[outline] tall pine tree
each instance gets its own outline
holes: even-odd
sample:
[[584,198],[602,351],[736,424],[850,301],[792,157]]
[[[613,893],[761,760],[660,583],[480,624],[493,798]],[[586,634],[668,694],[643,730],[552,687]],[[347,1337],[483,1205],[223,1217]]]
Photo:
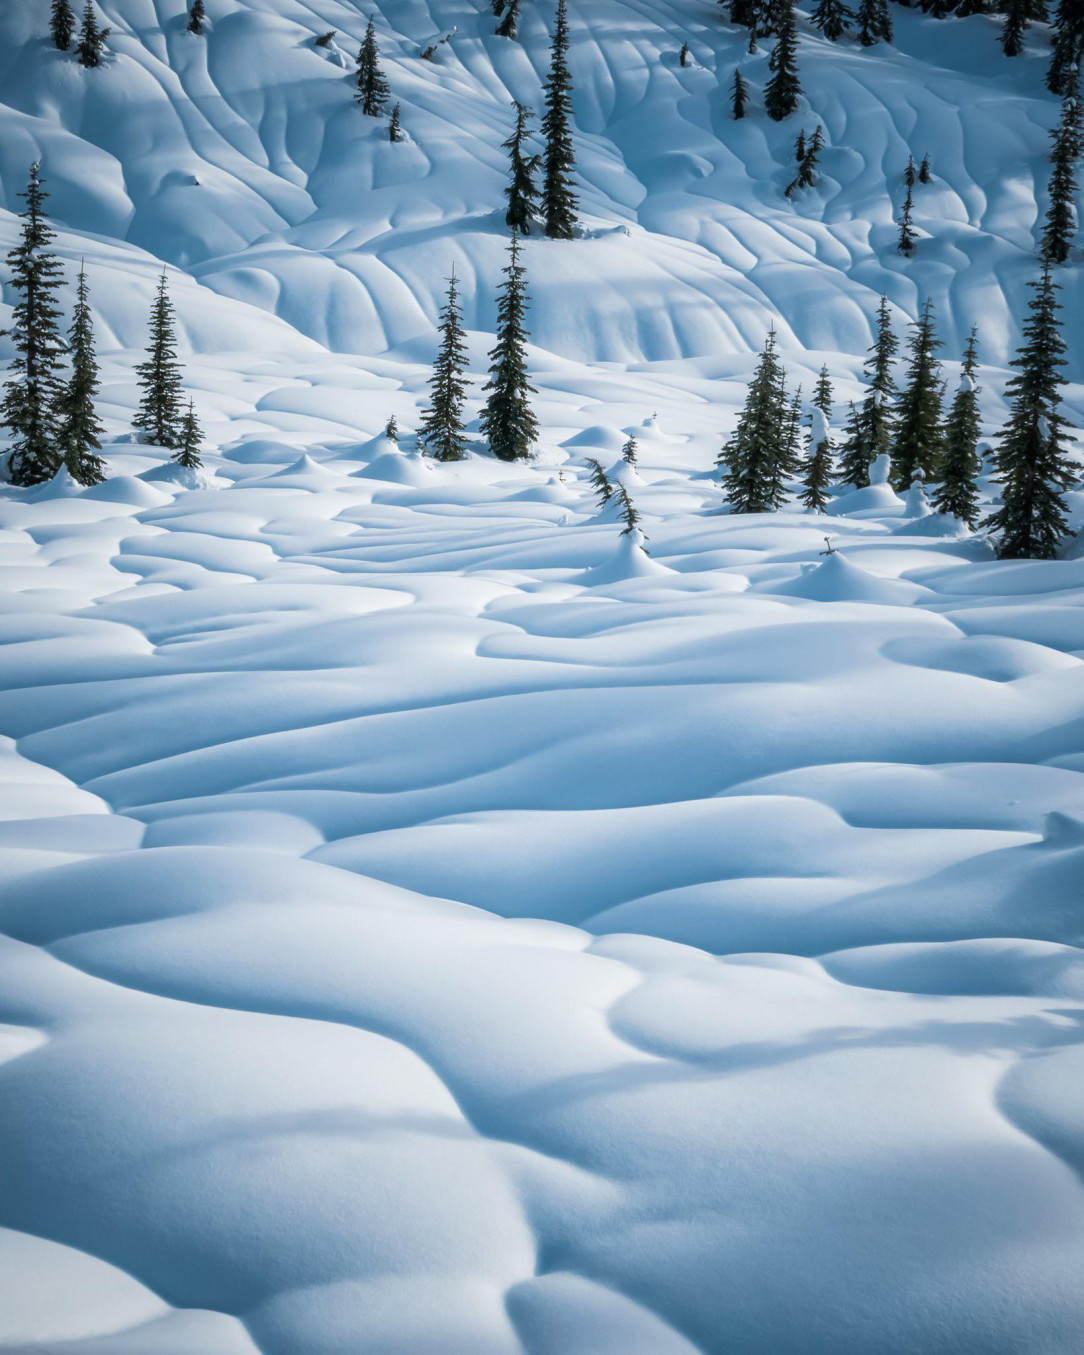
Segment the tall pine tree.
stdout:
[[775,511],[782,505],[783,493],[781,468],[790,460],[789,433],[784,371],[776,350],[775,328],[769,332],[747,393],[746,400],[735,430],[724,446],[718,464],[724,469],[722,484],[732,513],[754,513]]
[[841,474],[844,481],[862,489],[869,484],[869,468],[874,459],[889,451],[895,414],[894,408],[898,393],[893,373],[898,340],[892,330],[887,297],[882,295],[876,317],[877,331],[864,366],[864,372],[868,390],[859,408],[853,413],[844,430],[845,439],[841,452]]
[[732,114],[734,119],[740,119],[745,117],[748,98],[748,86],[741,73],[740,69],[735,68],[734,77],[731,89],[732,97]]
[[943,434],[941,399],[941,368],[935,354],[940,345],[935,332],[932,303],[927,300],[919,317],[913,324],[909,344],[907,382],[899,400],[896,434],[892,452],[893,483],[897,489],[908,489],[917,472],[926,480],[932,479],[941,457]]
[[541,126],[544,139],[542,203],[546,235],[555,239],[572,239],[576,234],[578,202],[574,190],[573,174],[575,159],[572,138],[571,76],[568,65],[569,35],[565,0],[558,0],[555,27],[552,41],[550,70],[544,85],[544,114]]
[[358,55],[357,90],[354,101],[361,105],[363,114],[370,116],[381,116],[389,96],[389,88],[380,65],[378,45],[375,34],[373,16],[369,17],[366,33]]
[[867,47],[880,42],[892,43],[894,34],[892,21],[888,6],[887,0],[861,0],[857,15],[857,26],[860,45]]
[[1017,56],[1023,51],[1023,38],[1032,17],[1033,0],[1005,0],[1003,25],[999,39],[1003,51],[1006,56]]
[[518,232],[512,231],[509,250],[509,262],[503,271],[505,278],[498,300],[496,343],[490,354],[490,378],[484,389],[489,392],[480,425],[494,455],[503,460],[525,459],[538,435],[538,425],[528,398],[536,390],[528,381],[526,343],[529,334],[524,324],[528,302],[524,270],[519,257]]
[[1024,341],[1012,363],[1017,370],[1005,389],[1010,402],[1009,419],[994,457],[996,475],[1002,490],[1002,506],[982,523],[997,532],[999,558],[1053,558],[1068,528],[1064,493],[1076,477],[1064,445],[1064,424],[1060,414],[1060,387],[1066,383],[1061,371],[1065,350],[1057,316],[1059,305],[1049,263],[1045,261],[1040,279],[1031,285],[1034,291],[1023,333]]
[[825,511],[828,504],[828,491],[833,479],[833,458],[829,427],[831,407],[831,387],[826,367],[822,369],[814,395],[812,420],[807,453],[802,469],[802,485],[801,502],[808,509],[819,512]]
[[954,516],[973,529],[977,525],[979,498],[976,482],[981,466],[977,445],[980,426],[978,402],[976,329],[972,328],[964,353],[960,381],[946,422],[941,460],[937,471],[940,481],[934,494],[933,505],[937,512]]
[[1047,88],[1054,94],[1063,97],[1068,93],[1074,70],[1078,68],[1084,56],[1084,0],[1059,0],[1053,23],[1051,60],[1046,75]]
[[1058,126],[1053,130],[1051,154],[1052,169],[1049,187],[1049,204],[1045,219],[1040,250],[1041,257],[1053,264],[1063,264],[1069,259],[1076,228],[1075,198],[1078,187],[1075,170],[1076,162],[1084,145],[1084,126],[1082,122],[1078,72],[1075,67],[1068,78]]
[[14,307],[10,335],[15,349],[0,409],[0,419],[14,437],[8,460],[10,478],[15,485],[28,486],[52,478],[62,461],[55,438],[55,408],[61,390],[60,369],[64,345],[59,329],[60,312],[55,296],[62,283],[61,263],[48,249],[55,238],[43,206],[48,196],[39,175],[40,163],[31,165],[26,192],[19,195],[26,202],[18,244],[7,255],[12,285],[19,298]]
[[440,341],[430,381],[430,401],[418,433],[419,440],[438,461],[453,461],[462,459],[466,450],[463,417],[467,383],[465,374],[466,342],[462,321],[457,280],[453,269],[448,288],[446,300],[439,317]]
[[830,41],[837,41],[854,23],[856,15],[842,0],[819,0],[811,14],[811,21]]
[[501,146],[509,152],[510,168],[510,179],[504,193],[508,201],[505,224],[524,235],[528,235],[532,216],[537,212],[538,190],[534,178],[541,156],[525,151],[532,110],[518,101],[513,101],[515,124],[511,135]]
[[507,0],[507,4],[502,7],[503,16],[496,30],[496,35],[516,39],[519,13],[520,0]]
[[101,439],[104,429],[97,416],[94,401],[99,389],[98,371],[85,270],[80,269],[72,323],[69,332],[70,376],[57,404],[59,423],[58,444],[69,474],[81,485],[100,484],[105,478],[105,464],[97,454],[101,449]]
[[797,31],[793,3],[787,0],[782,18],[782,28],[778,40],[769,57],[769,68],[772,73],[764,91],[765,110],[773,120],[780,121],[795,111],[802,92],[798,74],[797,59]]
[[59,50],[66,50],[70,48],[75,28],[75,15],[68,0],[53,0],[51,11],[50,23],[51,33],[55,47]]
[[134,427],[143,433],[146,441],[162,447],[176,448],[181,442],[182,408],[181,369],[177,360],[174,310],[169,296],[166,275],[164,271],[160,278],[150,317],[150,337],[147,360],[135,368],[142,394],[139,408],[133,422]]
[[917,242],[917,237],[914,230],[912,217],[913,203],[913,188],[908,184],[900,218],[897,250],[908,258],[914,253]]
[[86,0],[76,53],[79,63],[86,68],[95,68],[101,65],[104,59],[106,42],[111,30],[99,27],[91,0]]

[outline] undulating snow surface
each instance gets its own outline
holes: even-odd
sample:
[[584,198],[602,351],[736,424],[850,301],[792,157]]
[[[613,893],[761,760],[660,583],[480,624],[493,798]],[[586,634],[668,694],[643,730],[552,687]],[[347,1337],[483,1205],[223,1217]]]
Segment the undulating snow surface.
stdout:
[[[1042,87],[1046,37],[1006,62],[987,19],[936,22],[896,9],[896,48],[831,47],[802,25],[803,113],[781,125],[729,119],[725,87],[746,43],[707,0],[571,0],[584,241],[526,241],[542,446],[532,465],[436,464],[380,436],[389,414],[416,428],[445,276],[461,275],[479,389],[505,242],[500,200],[510,97],[538,104],[552,5],[524,0],[520,44],[495,38],[486,0],[385,0],[374,8],[386,69],[412,142],[396,146],[351,104],[352,62],[369,10],[340,0],[209,0],[210,34],[186,35],[181,0],[104,0],[114,60],[89,73],[48,47],[44,0],[0,4],[0,174],[7,209],[40,154],[69,272],[85,256],[106,372],[109,483],[0,492],[0,808],[0,1349],[78,1355],[1076,1355],[1084,1327],[1084,959],[1084,558],[1001,565],[982,541],[880,485],[835,499],[831,515],[726,516],[711,466],[770,318],[806,391],[823,360],[851,397],[878,294],[886,289],[901,326],[931,294],[950,360],[975,322],[987,362],[1004,365],[1016,342],[1055,106]],[[187,378],[214,451],[194,488],[162,469],[168,453],[127,441],[136,354],[162,260],[180,313]],[[623,479],[643,517],[646,550],[593,502],[585,460],[611,465],[632,433],[641,457]],[[915,197],[924,238],[913,262],[893,250],[903,162],[930,150],[937,179]],[[826,128],[823,187],[786,201],[795,133]],[[1081,379],[1079,265],[1062,271],[1073,377]],[[1004,370],[982,372],[989,432],[999,421]],[[417,53],[457,25],[433,63]]]

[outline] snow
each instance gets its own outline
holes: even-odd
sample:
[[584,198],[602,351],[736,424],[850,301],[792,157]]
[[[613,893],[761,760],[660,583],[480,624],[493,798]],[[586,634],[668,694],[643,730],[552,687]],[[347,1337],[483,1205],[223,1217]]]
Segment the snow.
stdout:
[[[41,153],[68,276],[85,256],[102,353],[107,483],[0,489],[0,1009],[0,1348],[110,1355],[646,1355],[977,1351],[1076,1355],[1084,1258],[1081,895],[1084,873],[1084,559],[998,563],[984,537],[890,489],[886,457],[826,514],[729,515],[712,469],[771,318],[793,387],[830,367],[837,423],[858,385],[878,295],[887,291],[898,329],[932,296],[951,385],[970,325],[980,324],[984,439],[996,433],[1032,257],[1055,103],[1043,89],[1041,25],[1019,61],[1000,58],[994,19],[945,20],[895,7],[896,47],[830,46],[802,22],[803,117],[827,128],[820,188],[793,205],[780,192],[797,122],[730,121],[722,93],[738,60],[758,88],[766,65],[704,0],[571,0],[583,240],[525,240],[540,446],[530,464],[503,465],[485,454],[475,423],[505,246],[500,200],[510,98],[538,105],[550,10],[524,5],[519,43],[497,38],[486,0],[418,0],[370,7],[409,145],[352,107],[349,72],[368,16],[344,0],[213,2],[207,37],[186,34],[179,0],[103,1],[114,59],[89,73],[49,47],[38,0],[0,5],[0,244],[9,247],[28,161]],[[163,262],[179,315],[187,386],[206,431],[206,469],[188,474],[129,434],[146,313]],[[454,264],[463,287],[471,357],[470,455],[436,464],[414,445],[446,278]],[[912,262],[895,253],[894,174],[929,147],[938,177],[914,196],[923,239]],[[613,467],[643,519],[630,533],[589,487],[588,459]],[[1082,380],[1079,269],[1061,273],[1072,381]]]

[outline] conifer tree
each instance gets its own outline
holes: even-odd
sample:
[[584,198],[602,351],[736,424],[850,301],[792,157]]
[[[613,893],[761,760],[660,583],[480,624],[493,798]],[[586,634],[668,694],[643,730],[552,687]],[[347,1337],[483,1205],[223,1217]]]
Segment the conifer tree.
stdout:
[[69,474],[78,483],[89,486],[105,480],[104,462],[96,453],[101,450],[101,439],[104,429],[97,416],[94,401],[99,389],[98,372],[85,271],[81,267],[68,346],[71,363],[71,374],[57,404],[57,415],[59,419],[58,444]]
[[887,298],[882,295],[877,312],[877,332],[863,368],[868,391],[857,411],[853,406],[851,416],[844,430],[845,438],[841,453],[841,472],[843,481],[861,489],[869,484],[869,467],[872,461],[889,450],[894,419],[894,407],[898,392],[893,374],[893,366],[898,347],[898,340],[892,330]]
[[773,512],[780,507],[783,498],[781,466],[789,460],[788,422],[782,365],[777,354],[774,327],[769,333],[757,364],[737,426],[722,450],[718,465],[725,468],[722,484],[733,513]]
[[529,334],[524,324],[528,302],[524,267],[520,264],[518,232],[512,231],[509,249],[509,262],[503,271],[506,280],[502,285],[498,301],[496,343],[490,354],[490,378],[484,389],[489,392],[480,425],[494,455],[503,460],[525,459],[538,434],[538,425],[528,398],[536,390],[528,381],[526,343]]
[[1031,18],[1032,0],[1005,0],[1004,19],[999,40],[1005,56],[1017,56],[1023,51],[1023,39]]
[[75,15],[68,0],[53,0],[50,21],[51,32],[54,44],[57,49],[65,51],[70,48],[75,28]]
[[[807,454],[802,469],[802,492],[799,501],[811,511],[825,512],[828,504],[828,492],[833,476],[833,457],[829,431],[828,416],[820,405],[815,404]],[[822,377],[826,375],[822,370]]]
[[935,492],[933,506],[937,512],[954,516],[973,529],[977,525],[979,498],[975,481],[982,466],[977,447],[980,424],[978,404],[976,329],[972,328],[964,353],[960,381],[946,422],[941,460],[938,469],[940,482]]
[[730,22],[736,25],[755,30],[758,23],[760,12],[760,0],[719,0],[728,10]]
[[405,139],[402,131],[400,118],[401,106],[399,102],[395,102],[389,123],[389,140],[393,143],[398,143]]
[[1045,261],[1039,281],[1030,284],[1034,292],[1023,332],[1023,343],[1011,365],[1018,369],[1005,388],[1010,401],[1010,415],[994,457],[995,471],[1002,488],[1002,507],[982,523],[998,533],[999,558],[1053,558],[1067,529],[1064,492],[1074,481],[1074,472],[1064,445],[1064,423],[1060,414],[1060,387],[1066,383],[1061,371],[1065,350],[1057,316],[1059,305],[1049,263]]
[[757,32],[766,37],[781,37],[788,24],[788,12],[793,9],[792,0],[758,0]]
[[932,174],[929,153],[923,155],[918,174],[918,182],[924,185],[929,184],[932,179]]
[[398,444],[399,439],[398,426],[396,417],[393,413],[387,421],[384,432],[384,437]]
[[491,0],[491,12],[494,17],[500,18],[504,12],[506,0]]
[[76,53],[79,63],[86,68],[95,68],[101,65],[105,54],[105,46],[111,29],[99,27],[93,8],[92,0],[86,0]]
[[811,13],[811,21],[830,41],[837,41],[852,25],[856,18],[854,11],[840,0],[820,0]]
[[466,444],[463,421],[463,412],[466,396],[466,341],[462,321],[457,279],[453,268],[444,305],[439,315],[440,341],[430,380],[430,401],[418,432],[418,439],[438,461],[460,460],[465,456]]
[[785,196],[791,197],[795,190],[816,185],[816,171],[819,160],[819,153],[823,145],[823,129],[818,125],[813,136],[807,143],[804,137],[804,132],[800,134],[797,145],[798,157],[798,173],[785,190]]
[[373,17],[369,16],[366,33],[358,55],[357,90],[354,101],[360,104],[364,114],[370,116],[381,116],[388,99],[389,89],[379,62],[379,50],[375,34]]
[[941,457],[944,430],[941,405],[941,370],[935,354],[940,345],[935,333],[932,304],[928,299],[919,317],[913,324],[910,338],[907,382],[899,400],[895,439],[892,451],[893,483],[897,489],[906,490],[918,471],[926,481],[933,477]]
[[912,220],[913,198],[913,189],[908,185],[899,223],[899,233],[897,245],[898,251],[909,258],[914,252],[917,242]]
[[187,19],[187,31],[196,35],[203,35],[206,16],[204,0],[192,0]]
[[503,16],[496,30],[496,35],[516,39],[520,4],[520,0],[507,0],[506,4],[502,5]]
[[679,63],[682,68],[686,68],[689,63],[690,51],[688,41],[684,40],[679,53]]
[[609,503],[614,494],[614,487],[601,463],[595,458],[587,458],[587,465],[589,469],[591,486],[597,496],[597,506],[600,511]]
[[7,256],[12,286],[18,295],[9,332],[15,350],[0,407],[0,421],[14,437],[7,462],[12,483],[25,487],[52,478],[62,459],[55,438],[55,408],[61,389],[59,374],[64,345],[59,329],[60,311],[55,298],[62,281],[61,265],[49,248],[55,238],[43,207],[47,196],[39,175],[40,163],[31,165],[26,191],[19,195],[26,203],[18,242]]
[[175,314],[168,293],[166,274],[162,272],[150,316],[150,337],[147,360],[135,368],[142,394],[140,405],[133,422],[134,427],[142,432],[148,441],[159,446],[174,448],[180,444],[183,415],[181,407],[181,372],[176,353]]
[[635,467],[638,460],[638,445],[635,437],[630,436],[624,445],[621,452],[621,456],[624,462],[629,465]]
[[1068,93],[1074,70],[1079,67],[1084,56],[1084,0],[1059,0],[1053,23],[1051,60],[1046,75],[1047,89],[1062,98]]
[[839,484],[865,488],[869,482],[869,468],[872,458],[866,429],[863,423],[861,408],[852,400],[848,402],[848,416],[843,425],[839,474]]
[[1068,79],[1059,122],[1052,134],[1051,162],[1052,166],[1049,188],[1049,202],[1041,241],[1040,256],[1051,263],[1062,264],[1069,259],[1076,228],[1075,198],[1078,187],[1075,170],[1076,162],[1084,145],[1084,128],[1082,124],[1078,72],[1074,69]]
[[830,375],[826,364],[822,366],[815,385],[811,404],[822,413],[826,422],[830,422],[832,413],[833,389]]
[[546,235],[555,239],[574,239],[577,223],[577,203],[572,175],[575,163],[571,129],[572,108],[571,97],[572,84],[568,64],[569,34],[565,0],[558,0],[555,26],[551,47],[551,65],[544,87],[544,114],[541,127],[544,139],[542,203]]
[[787,0],[779,38],[769,57],[769,68],[772,73],[764,92],[765,110],[773,120],[780,121],[797,110],[799,96],[802,92],[797,67],[797,31],[793,3]]
[[904,180],[905,186],[909,189],[913,189],[916,181],[917,174],[913,159],[913,155],[909,154],[907,165],[904,172]]
[[532,110],[518,101],[513,101],[515,124],[511,134],[501,147],[509,152],[510,166],[510,180],[505,190],[508,206],[505,220],[509,227],[525,235],[529,234],[532,216],[537,213],[538,191],[534,177],[539,166],[540,155],[527,153],[524,148],[528,137]]
[[181,419],[179,441],[171,460],[176,464],[186,469],[199,469],[202,465],[200,450],[203,434],[194,410],[194,402],[190,399],[186,410]]
[[623,523],[622,536],[630,535],[640,526],[641,516],[635,507],[626,487],[622,484],[618,483],[615,487],[614,491],[617,502],[619,520]]
[[732,85],[732,112],[734,119],[740,119],[745,117],[748,97],[748,86],[739,69],[735,67],[734,78]]
[[882,41],[890,44],[893,40],[893,26],[887,0],[861,0],[857,15],[857,22],[859,41],[862,46],[867,47]]

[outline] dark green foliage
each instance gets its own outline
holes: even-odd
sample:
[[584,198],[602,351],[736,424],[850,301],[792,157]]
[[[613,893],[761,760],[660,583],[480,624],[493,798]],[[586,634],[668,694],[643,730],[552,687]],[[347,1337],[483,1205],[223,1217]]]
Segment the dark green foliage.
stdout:
[[8,461],[10,477],[15,485],[28,486],[52,478],[62,461],[55,437],[55,408],[61,391],[60,368],[64,345],[59,329],[60,311],[55,298],[62,281],[61,263],[48,249],[55,237],[43,208],[47,196],[39,176],[39,162],[31,166],[26,192],[20,194],[26,203],[18,243],[7,255],[11,284],[18,297],[13,309],[11,329],[5,332],[11,337],[15,352],[10,364],[0,412],[0,420],[14,438]]
[[919,318],[913,323],[909,344],[907,381],[899,402],[895,438],[892,451],[892,482],[897,489],[906,490],[917,473],[927,480],[932,478],[940,461],[944,434],[941,403],[941,370],[935,354],[940,345],[935,333],[932,304],[928,299]]
[[1076,227],[1075,200],[1078,185],[1075,170],[1076,162],[1084,145],[1078,73],[1074,67],[1068,79],[1059,122],[1052,134],[1051,160],[1052,168],[1049,187],[1049,202],[1041,241],[1040,256],[1051,263],[1062,264],[1069,259]]
[[800,500],[804,506],[814,511],[825,512],[828,502],[828,491],[834,475],[833,451],[828,429],[832,407],[832,386],[827,367],[823,366],[816,381],[812,403],[815,411],[806,456],[801,468],[803,487]]
[[466,397],[466,341],[462,321],[457,280],[453,269],[445,303],[439,314],[440,341],[430,380],[430,402],[418,431],[418,439],[438,461],[451,461],[462,459],[465,454],[466,442],[462,415]]
[[679,53],[679,63],[682,68],[687,67],[689,63],[690,51],[687,39],[683,43]]
[[893,374],[893,366],[899,343],[892,330],[887,298],[882,295],[877,312],[877,331],[863,369],[869,390],[857,410],[851,405],[851,414],[844,430],[844,441],[841,451],[841,479],[861,489],[869,484],[869,468],[874,459],[888,451],[891,444],[895,402],[898,394]]
[[[202,35],[206,18],[204,0],[192,0],[188,15],[187,30],[196,35]],[[329,34],[325,35],[325,39],[317,39],[317,45],[327,46],[334,37],[334,30]]]
[[917,173],[914,163],[913,156],[909,154],[908,162],[903,175],[905,186],[909,189],[913,189],[916,181]]
[[823,129],[818,125],[812,138],[806,143],[804,132],[800,133],[796,145],[796,151],[798,163],[798,170],[795,177],[785,190],[785,196],[790,197],[798,189],[814,186],[816,182],[816,171],[819,160],[819,153],[823,145]]
[[978,404],[976,331],[973,327],[964,354],[960,382],[946,422],[941,460],[937,471],[940,482],[934,494],[933,505],[936,511],[954,516],[972,528],[977,525],[979,498],[975,481],[982,466],[977,447],[980,425]]
[[785,390],[785,375],[776,350],[775,332],[772,328],[757,364],[737,426],[722,450],[718,463],[724,470],[722,485],[733,513],[775,512],[782,503],[784,473],[790,461],[789,423]]
[[391,441],[398,443],[399,438],[397,420],[394,414],[389,417],[385,427],[384,436]]
[[624,445],[621,454],[623,460],[629,465],[634,466],[637,464],[638,456],[638,445],[635,437],[630,436]]
[[802,92],[798,74],[797,59],[797,32],[793,4],[788,1],[782,21],[783,26],[778,40],[769,57],[769,68],[772,73],[764,91],[765,110],[773,120],[780,121],[797,110],[799,96]]
[[314,39],[314,45],[318,48],[325,49],[330,47],[336,35],[336,30],[328,30]]
[[194,405],[191,398],[181,420],[179,442],[171,461],[186,469],[199,469],[202,465],[200,450],[203,434],[194,410]]
[[517,37],[517,27],[521,0],[508,0],[507,4],[502,6],[503,16],[496,30],[498,36],[513,38]]
[[999,534],[998,553],[1001,558],[1053,558],[1067,529],[1064,492],[1074,481],[1074,472],[1064,445],[1064,424],[1060,415],[1060,387],[1066,383],[1061,371],[1065,350],[1058,319],[1057,287],[1052,280],[1049,263],[1044,262],[1041,278],[1030,285],[1034,291],[1023,333],[1024,341],[1011,365],[1017,369],[1005,390],[1010,402],[1010,415],[994,457],[996,475],[1002,487],[1002,507],[982,523]]
[[405,138],[402,130],[400,117],[401,107],[400,103],[396,102],[393,108],[389,124],[389,140],[393,143],[402,142]]
[[1023,51],[1023,40],[1031,15],[1031,0],[1005,0],[1003,25],[999,39],[1003,51],[1006,56],[1017,56]]
[[729,17],[731,23],[754,30],[757,26],[761,9],[760,0],[718,0],[727,8]]
[[50,28],[55,47],[59,50],[69,50],[75,29],[75,15],[68,0],[53,0],[50,21]]
[[625,486],[619,483],[614,488],[614,492],[617,503],[619,520],[623,523],[622,536],[629,535],[635,530],[639,528],[641,517],[632,500]]
[[857,23],[859,40],[862,46],[871,46],[881,41],[888,43],[893,42],[893,26],[887,0],[861,0],[857,15]]
[[104,429],[97,416],[94,401],[99,389],[98,371],[85,271],[80,269],[72,324],[69,331],[70,376],[57,404],[57,414],[59,421],[58,444],[69,473],[79,484],[88,485],[100,483],[105,479],[103,460],[95,454],[101,449],[101,439]]
[[529,395],[535,393],[535,388],[528,383],[525,318],[528,301],[524,269],[520,263],[518,233],[513,231],[510,242],[509,262],[503,271],[505,276],[498,302],[496,343],[490,354],[490,379],[484,389],[489,392],[480,425],[494,455],[503,460],[525,459],[538,434],[538,424],[529,402]]
[[381,116],[388,99],[389,89],[379,62],[379,51],[374,29],[374,20],[370,15],[365,36],[358,55],[357,90],[355,101],[360,104],[363,113],[369,116]]
[[853,25],[856,17],[854,11],[840,0],[820,0],[811,13],[811,21],[829,40],[836,41]]
[[572,85],[568,64],[569,34],[565,0],[559,0],[551,49],[551,65],[544,87],[544,112],[542,129],[545,145],[543,156],[544,177],[542,199],[546,236],[557,239],[572,239],[576,233],[578,204],[572,175],[575,164],[571,130],[572,108],[571,97]]
[[601,464],[596,458],[588,458],[587,463],[590,473],[590,483],[597,496],[599,510],[603,509],[610,501],[614,494],[614,487]]
[[516,118],[513,131],[501,147],[509,152],[510,166],[510,180],[505,190],[508,201],[506,224],[511,228],[525,235],[529,234],[532,216],[537,213],[538,191],[534,178],[540,162],[540,155],[527,153],[525,149],[532,113],[531,109],[517,101],[513,101]]
[[79,63],[86,68],[95,68],[101,65],[104,59],[106,42],[111,30],[107,28],[99,28],[91,0],[87,0],[85,7],[76,53]]
[[740,69],[736,68],[732,85],[732,111],[734,119],[740,119],[745,116],[748,97],[748,86],[741,73]]
[[830,421],[832,412],[833,389],[831,379],[826,364],[821,369],[814,387],[814,391],[811,403],[813,407],[820,410],[826,422]]
[[792,0],[759,0],[756,28],[760,35],[770,37],[781,37],[792,15]]
[[929,156],[927,152],[923,157],[918,173],[918,182],[924,185],[929,184],[932,179],[932,174]]
[[912,222],[913,198],[913,189],[908,185],[904,203],[901,212],[897,248],[900,253],[909,257],[915,252],[917,241]]
[[1053,21],[1052,48],[1051,58],[1046,77],[1047,88],[1054,94],[1063,97],[1068,93],[1074,70],[1078,68],[1084,55],[1084,0],[1060,0]]
[[134,427],[143,433],[147,441],[160,446],[175,448],[180,445],[182,435],[181,384],[181,371],[176,354],[175,315],[168,293],[166,274],[161,275],[150,317],[150,337],[147,360],[135,368],[142,394],[140,405],[133,422]]
[[491,12],[495,17],[500,18],[504,12],[506,0],[491,0]]

